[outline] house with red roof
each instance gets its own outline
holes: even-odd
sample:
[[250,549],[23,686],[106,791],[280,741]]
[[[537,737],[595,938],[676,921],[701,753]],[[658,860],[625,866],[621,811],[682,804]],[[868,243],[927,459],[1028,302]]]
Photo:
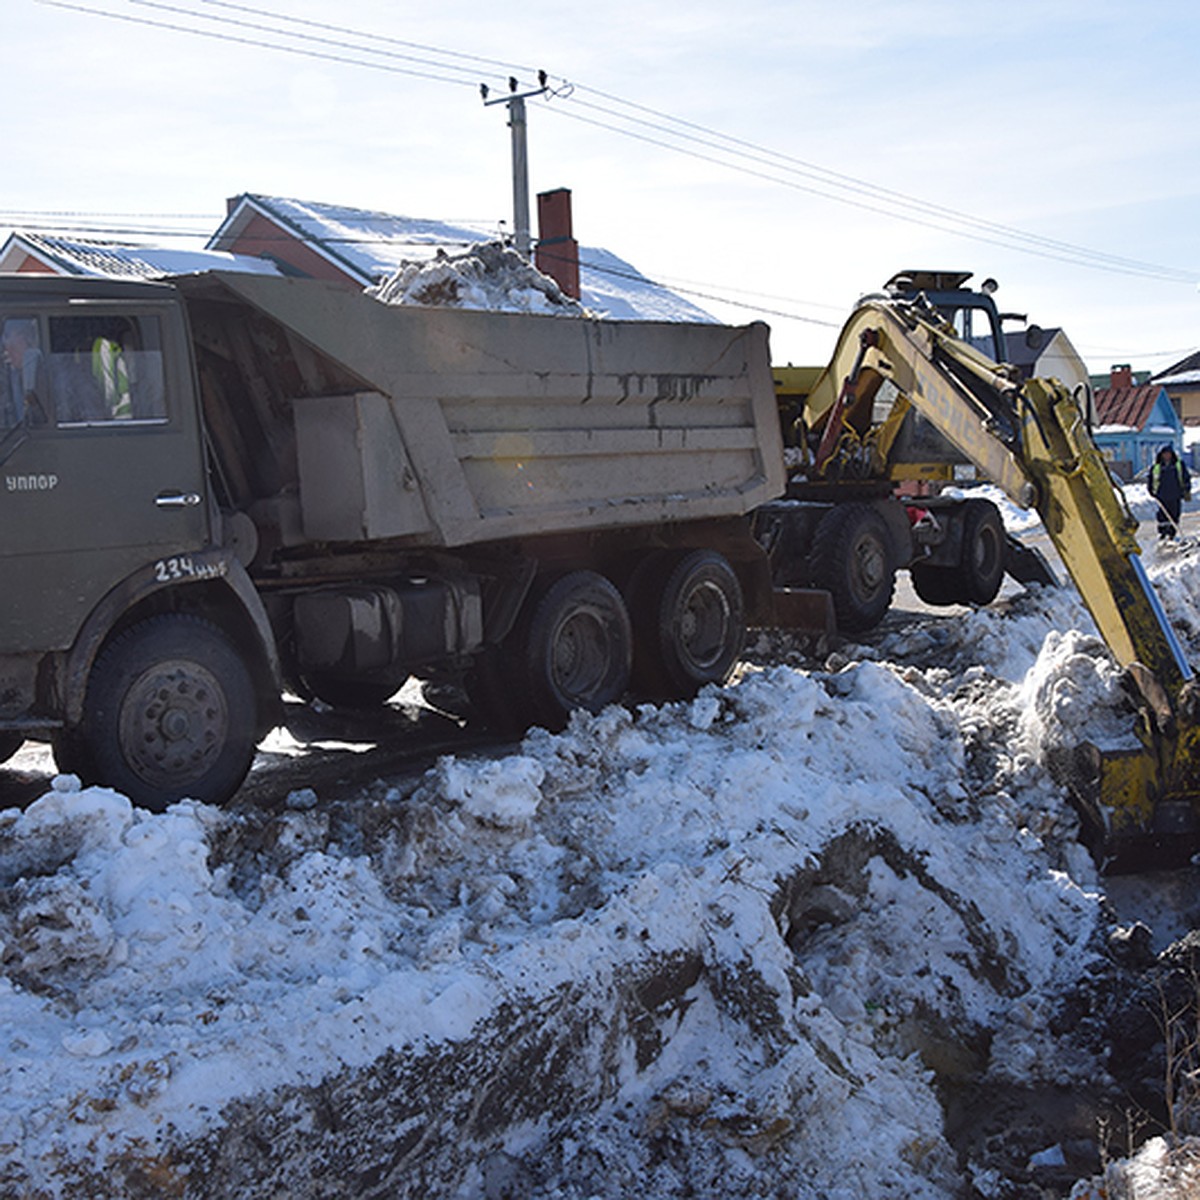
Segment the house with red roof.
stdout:
[[1165,444],[1171,444],[1179,455],[1183,455],[1183,423],[1165,388],[1157,383],[1135,384],[1129,366],[1113,367],[1109,386],[1094,392],[1095,417],[1093,429],[1094,439],[1120,477],[1128,479],[1140,474],[1151,465],[1158,450]]

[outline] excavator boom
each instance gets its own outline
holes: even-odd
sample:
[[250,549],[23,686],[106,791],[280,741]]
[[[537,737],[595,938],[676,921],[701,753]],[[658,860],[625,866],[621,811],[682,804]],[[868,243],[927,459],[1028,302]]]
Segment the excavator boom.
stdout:
[[1014,368],[996,363],[957,336],[936,310],[922,299],[874,297],[863,300],[845,326],[833,358],[807,398],[802,418],[816,448],[808,469],[818,473],[834,469],[839,462],[869,456],[878,477],[915,478],[899,449],[899,429],[915,411],[1018,505],[1035,508],[1112,654],[1127,672],[1138,707],[1138,749],[1114,751],[1084,745],[1058,765],[1088,824],[1093,844],[1102,858],[1113,859],[1147,846],[1182,845],[1180,834],[1200,835],[1200,702],[1193,672],[1142,566],[1136,523],[1092,438],[1082,404],[1058,380],[1020,380]]

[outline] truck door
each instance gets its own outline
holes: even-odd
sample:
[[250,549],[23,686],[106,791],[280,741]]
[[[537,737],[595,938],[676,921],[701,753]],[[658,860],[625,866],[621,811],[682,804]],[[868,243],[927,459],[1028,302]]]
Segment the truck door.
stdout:
[[0,305],[0,590],[0,654],[63,649],[71,644],[82,622],[104,595],[138,570],[166,572],[207,543],[209,534],[202,447],[182,315],[170,305],[56,300],[26,306]]

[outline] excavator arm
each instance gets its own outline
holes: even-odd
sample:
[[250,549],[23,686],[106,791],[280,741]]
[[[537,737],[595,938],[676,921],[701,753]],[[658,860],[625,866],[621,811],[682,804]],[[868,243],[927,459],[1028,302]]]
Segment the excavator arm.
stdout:
[[1137,749],[1114,751],[1083,745],[1058,765],[1082,811],[1098,854],[1109,860],[1186,842],[1180,835],[1200,835],[1200,693],[1193,672],[1142,566],[1136,521],[1114,485],[1076,398],[1057,380],[1019,380],[1014,369],[996,363],[956,337],[933,307],[919,301],[869,297],[859,305],[844,329],[831,362],[810,393],[802,416],[811,453],[808,471],[835,475],[852,463],[881,477],[904,478],[908,466],[897,452],[899,430],[911,410],[919,414],[1019,506],[1035,508],[1115,659],[1125,668],[1137,703]]

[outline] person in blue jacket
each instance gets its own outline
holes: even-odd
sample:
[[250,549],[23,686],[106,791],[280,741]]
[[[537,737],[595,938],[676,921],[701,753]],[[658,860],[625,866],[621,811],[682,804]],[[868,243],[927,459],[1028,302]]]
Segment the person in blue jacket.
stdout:
[[1172,446],[1166,445],[1160,449],[1150,472],[1149,481],[1149,493],[1157,502],[1157,523],[1159,539],[1175,538],[1179,529],[1182,502],[1191,496],[1191,482],[1187,467],[1176,455]]

